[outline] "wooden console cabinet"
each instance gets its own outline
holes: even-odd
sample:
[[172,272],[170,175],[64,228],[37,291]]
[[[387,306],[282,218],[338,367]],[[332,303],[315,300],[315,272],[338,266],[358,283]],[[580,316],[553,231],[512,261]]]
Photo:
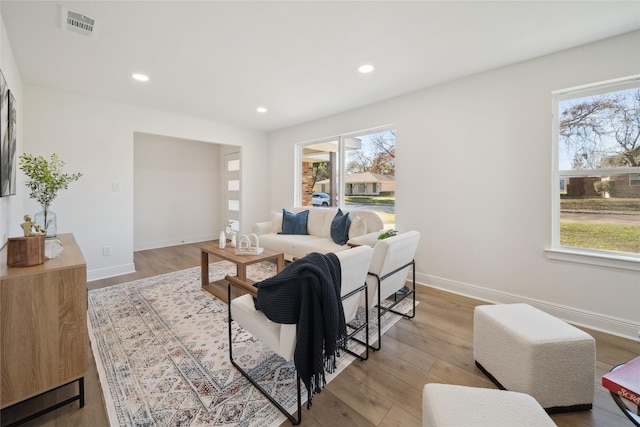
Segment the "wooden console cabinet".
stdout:
[[86,264],[82,254],[72,234],[62,234],[57,236],[63,245],[63,251],[56,259],[45,260],[43,264],[27,267],[7,267],[6,246],[0,253],[0,375],[1,381],[0,408],[4,408],[77,380],[80,391],[74,400],[80,400],[80,405],[84,404],[83,380],[87,370],[87,305]]

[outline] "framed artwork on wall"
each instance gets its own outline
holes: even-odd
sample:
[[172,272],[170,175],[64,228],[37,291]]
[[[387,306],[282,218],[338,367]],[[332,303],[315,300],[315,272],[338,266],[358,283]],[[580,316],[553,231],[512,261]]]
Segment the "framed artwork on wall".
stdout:
[[[8,146],[7,153],[8,161],[5,169],[3,162],[3,168],[1,172],[1,176],[3,184],[2,195],[16,195],[16,159],[17,155],[16,148],[16,115],[17,117],[16,101],[11,90],[8,90]],[[5,192],[5,182],[8,182],[8,192]]]
[[16,194],[16,104],[15,99],[9,89],[2,73],[0,71],[0,197],[12,195]]

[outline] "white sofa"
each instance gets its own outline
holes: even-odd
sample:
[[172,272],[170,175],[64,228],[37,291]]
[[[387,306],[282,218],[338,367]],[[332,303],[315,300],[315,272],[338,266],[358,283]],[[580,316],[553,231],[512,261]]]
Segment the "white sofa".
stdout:
[[[293,234],[279,234],[282,230],[282,212],[272,212],[270,221],[260,222],[254,225],[253,232],[259,236],[259,242],[262,247],[286,254],[284,258],[290,260],[295,257],[302,257],[311,252],[327,253],[332,252],[338,252],[349,248],[348,244],[340,245],[335,243],[331,237],[331,224],[338,210],[337,208],[305,207],[286,209],[293,213],[298,213],[309,209],[307,224],[307,235]],[[364,210],[353,210],[345,209],[344,213],[348,212],[351,223],[349,230],[349,239],[367,237],[374,241],[383,229],[383,221],[375,212]]]

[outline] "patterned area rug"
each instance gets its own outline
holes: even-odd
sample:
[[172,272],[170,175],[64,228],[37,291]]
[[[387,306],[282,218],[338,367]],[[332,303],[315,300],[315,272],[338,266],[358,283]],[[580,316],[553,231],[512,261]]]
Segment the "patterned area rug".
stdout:
[[[202,289],[200,283],[200,267],[184,270],[96,290],[89,292],[88,320],[90,337],[111,426],[277,426],[287,419],[233,367],[228,358],[227,305]],[[295,410],[295,370],[292,362],[287,363],[234,323],[233,328],[235,358],[252,373],[252,377],[260,379],[261,385],[274,392],[285,407]],[[247,275],[254,280],[260,280],[275,274],[275,264],[261,263],[248,266]],[[224,261],[210,264],[210,280],[221,280],[227,274],[235,274],[235,264]],[[353,361],[353,357],[343,354],[336,372],[326,378],[328,382]],[[387,330],[401,318],[390,314],[383,319],[383,331]],[[378,337],[374,319],[369,335]],[[410,310],[410,301],[399,310]]]

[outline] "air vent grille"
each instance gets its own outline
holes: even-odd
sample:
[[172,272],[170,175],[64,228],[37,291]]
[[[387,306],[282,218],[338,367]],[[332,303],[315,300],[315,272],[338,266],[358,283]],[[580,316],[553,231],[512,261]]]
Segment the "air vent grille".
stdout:
[[91,37],[94,36],[96,28],[96,21],[80,13],[74,12],[64,8],[62,11],[63,29]]

